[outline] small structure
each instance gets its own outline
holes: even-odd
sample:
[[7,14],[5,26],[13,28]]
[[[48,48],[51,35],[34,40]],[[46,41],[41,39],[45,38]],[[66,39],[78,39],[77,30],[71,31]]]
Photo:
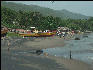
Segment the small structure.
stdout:
[[37,28],[34,27],[30,27],[32,31],[33,30]]
[[80,34],[80,30],[75,30],[74,34],[75,33],[76,34]]
[[38,29],[37,31],[36,29],[32,32],[37,33],[38,33]]
[[16,29],[16,32],[19,33],[24,33],[26,31],[23,29]]
[[31,30],[25,30],[25,33],[31,33]]
[[50,32],[50,30],[46,30],[43,32],[47,33],[45,32]]
[[12,32],[12,28],[8,28],[9,31]]
[[16,29],[12,29],[12,32],[16,32]]
[[58,37],[60,35],[66,36],[65,35],[71,30],[67,27],[58,27],[57,32]]
[[35,27],[30,27],[31,29],[35,29]]
[[36,27],[30,27],[31,29],[32,34],[33,32],[36,33],[37,33]]
[[42,30],[39,30],[38,33],[42,33]]

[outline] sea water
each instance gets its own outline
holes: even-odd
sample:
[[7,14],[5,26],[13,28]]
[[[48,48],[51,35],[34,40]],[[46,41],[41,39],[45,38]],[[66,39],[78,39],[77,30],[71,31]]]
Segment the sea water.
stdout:
[[66,41],[67,44],[63,47],[59,47],[53,48],[44,49],[43,48],[44,52],[50,53],[48,54],[56,56],[61,56],[66,58],[70,58],[70,52],[71,50],[72,58],[75,59],[80,60],[92,65],[93,65],[93,33],[91,33],[87,35],[89,36],[87,37],[79,36],[80,38],[80,40],[74,40]]

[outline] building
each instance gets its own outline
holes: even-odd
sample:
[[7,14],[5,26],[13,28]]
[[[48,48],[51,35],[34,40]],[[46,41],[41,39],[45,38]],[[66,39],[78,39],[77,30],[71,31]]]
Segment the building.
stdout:
[[19,33],[24,33],[26,31],[23,29],[16,29],[16,32]]

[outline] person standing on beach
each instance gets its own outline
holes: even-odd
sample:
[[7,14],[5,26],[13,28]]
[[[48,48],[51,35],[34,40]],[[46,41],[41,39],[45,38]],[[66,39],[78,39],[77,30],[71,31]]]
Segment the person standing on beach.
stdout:
[[72,59],[71,49],[70,52],[70,59]]
[[45,51],[43,54],[46,56],[50,55],[47,53],[48,52],[48,51],[49,50],[45,48],[46,51],[47,51],[46,53]]
[[10,49],[10,42],[8,40],[8,52]]
[[62,34],[60,33],[59,33],[59,34],[60,39]]
[[60,30],[58,30],[58,34],[61,39],[62,34]]

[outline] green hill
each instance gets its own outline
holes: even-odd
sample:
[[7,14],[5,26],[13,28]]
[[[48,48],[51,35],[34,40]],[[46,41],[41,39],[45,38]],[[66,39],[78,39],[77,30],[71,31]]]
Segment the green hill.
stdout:
[[4,6],[13,10],[18,11],[20,10],[25,11],[35,11],[39,12],[43,14],[43,16],[49,16],[60,17],[65,19],[69,18],[74,19],[87,19],[90,17],[88,16],[87,16],[80,14],[70,12],[64,9],[65,10],[55,10],[48,8],[38,6],[34,5],[27,5],[19,3],[7,2],[3,2],[2,0],[1,5],[2,6]]

